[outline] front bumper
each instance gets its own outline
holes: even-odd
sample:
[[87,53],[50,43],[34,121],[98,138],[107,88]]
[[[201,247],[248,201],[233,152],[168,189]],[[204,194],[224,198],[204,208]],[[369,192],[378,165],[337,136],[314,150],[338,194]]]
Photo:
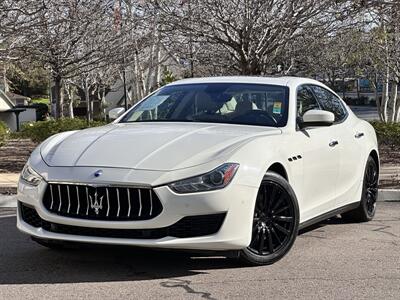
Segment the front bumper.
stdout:
[[[160,248],[204,250],[235,250],[247,247],[250,242],[254,205],[258,189],[254,187],[232,183],[224,189],[216,191],[188,194],[177,194],[165,186],[159,187],[154,189],[163,206],[162,212],[156,217],[150,220],[136,221],[102,221],[63,217],[49,212],[43,205],[42,200],[47,184],[44,180],[38,187],[32,187],[20,181],[18,191],[18,201],[23,204],[35,209],[39,217],[46,222],[69,226],[75,228],[86,228],[91,230],[83,230],[81,235],[75,231],[71,234],[63,233],[68,231],[50,231],[48,225],[37,227],[29,225],[22,217],[20,208],[18,211],[17,226],[21,231],[37,238],[79,242],[138,246]],[[219,215],[224,215],[223,223],[216,233],[208,235],[189,237],[164,236],[160,237],[132,238],[128,236],[121,237],[117,234],[109,238],[106,233],[108,229],[114,232],[131,230],[135,232],[156,230],[171,227],[188,217],[196,216]],[[90,232],[104,233],[94,237]]]

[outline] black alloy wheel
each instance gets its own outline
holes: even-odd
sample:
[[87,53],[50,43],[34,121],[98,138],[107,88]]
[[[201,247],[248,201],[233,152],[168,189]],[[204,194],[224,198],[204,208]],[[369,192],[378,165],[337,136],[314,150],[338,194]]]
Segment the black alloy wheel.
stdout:
[[363,187],[361,196],[360,205],[355,209],[348,212],[342,214],[342,218],[348,221],[353,222],[364,222],[371,221],[375,215],[376,211],[376,204],[378,196],[378,186],[379,172],[377,164],[374,159],[370,156],[367,161],[364,173]]
[[366,207],[368,215],[372,217],[374,216],[376,209],[376,203],[378,195],[378,172],[377,167],[374,161],[372,159],[372,164],[370,161],[367,165],[367,167],[364,182],[364,196],[366,199]]
[[280,259],[289,251],[297,236],[299,220],[299,211],[297,201],[293,191],[287,181],[281,176],[272,172],[268,172],[265,176],[261,184],[257,197],[253,220],[251,244],[245,249],[241,251],[241,258],[246,262],[255,265],[261,265],[270,264]]

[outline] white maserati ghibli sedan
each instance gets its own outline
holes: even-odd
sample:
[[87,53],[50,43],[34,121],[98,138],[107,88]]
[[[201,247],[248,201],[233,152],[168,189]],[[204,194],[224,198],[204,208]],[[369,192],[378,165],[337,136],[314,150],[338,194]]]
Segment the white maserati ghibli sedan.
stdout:
[[115,121],[106,126],[57,134],[44,141],[32,154],[21,174],[18,189],[18,228],[39,243],[49,247],[59,247],[74,243],[92,243],[175,249],[204,250],[232,252],[247,264],[258,265],[271,264],[282,258],[291,248],[300,229],[339,214],[346,220],[364,222],[373,219],[376,209],[379,163],[376,135],[371,124],[357,118],[336,93],[317,81],[305,78],[217,77],[177,81],[159,89],[125,112],[120,107],[109,112]]

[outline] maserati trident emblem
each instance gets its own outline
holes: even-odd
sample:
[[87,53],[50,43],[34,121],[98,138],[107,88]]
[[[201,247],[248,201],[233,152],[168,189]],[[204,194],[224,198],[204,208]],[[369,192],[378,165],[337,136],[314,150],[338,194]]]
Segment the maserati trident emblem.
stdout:
[[90,201],[90,205],[91,209],[94,209],[96,215],[98,215],[101,209],[103,208],[102,205],[103,197],[105,196],[101,196],[99,199],[97,191],[97,189],[93,196],[89,195]]

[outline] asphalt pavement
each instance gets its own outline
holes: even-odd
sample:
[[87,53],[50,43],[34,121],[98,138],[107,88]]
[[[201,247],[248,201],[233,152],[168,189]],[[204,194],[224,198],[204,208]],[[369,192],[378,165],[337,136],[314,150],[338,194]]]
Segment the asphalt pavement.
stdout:
[[379,120],[378,112],[376,107],[372,106],[350,106],[351,110],[360,118],[369,121]]
[[29,237],[19,232],[15,226],[15,208],[0,208],[0,299],[82,299],[240,299],[400,299],[400,202],[379,202],[376,217],[372,222],[359,224],[344,223],[340,218],[335,218],[317,225],[301,233],[290,253],[282,260],[270,266],[256,267],[242,267],[236,261],[216,256],[208,257],[184,253],[164,252],[116,247],[94,247],[81,250],[49,250],[31,241]]

